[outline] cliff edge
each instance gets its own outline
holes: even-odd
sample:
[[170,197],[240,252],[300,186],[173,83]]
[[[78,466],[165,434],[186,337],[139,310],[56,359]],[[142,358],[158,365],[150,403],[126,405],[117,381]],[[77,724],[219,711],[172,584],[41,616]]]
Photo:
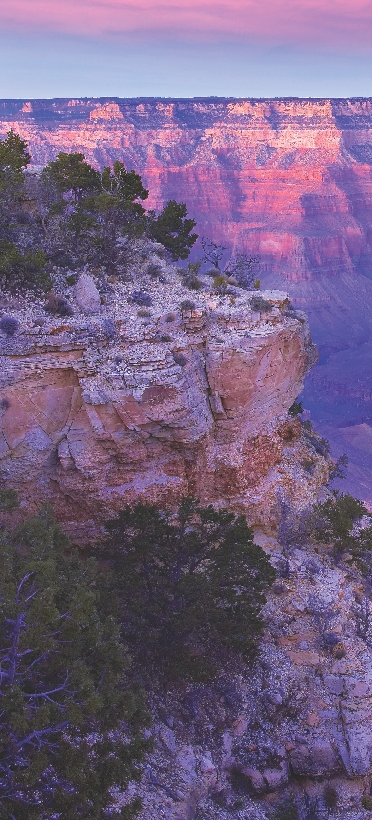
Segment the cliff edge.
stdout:
[[[172,504],[185,494],[198,496],[202,503],[228,503],[230,507],[246,512],[251,523],[273,523],[279,495],[302,508],[313,499],[328,476],[328,461],[315,452],[303,435],[300,422],[288,416],[288,409],[302,388],[302,380],[316,358],[305,315],[290,309],[287,294],[276,291],[262,292],[259,296],[236,288],[233,295],[217,295],[205,290],[190,298],[175,270],[159,258],[157,262],[162,273],[156,281],[146,273],[146,263],[136,275],[135,283],[118,281],[104,286],[86,271],[76,284],[64,289],[71,316],[50,315],[40,299],[2,298],[2,315],[11,316],[19,324],[13,335],[1,331],[1,413],[0,456],[3,475],[29,509],[34,509],[49,499],[66,529],[92,536],[101,520],[137,498]],[[150,308],[137,307],[144,293]]]

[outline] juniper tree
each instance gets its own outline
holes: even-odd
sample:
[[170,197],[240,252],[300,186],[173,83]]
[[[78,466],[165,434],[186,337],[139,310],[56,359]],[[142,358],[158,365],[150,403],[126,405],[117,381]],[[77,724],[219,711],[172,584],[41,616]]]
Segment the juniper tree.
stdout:
[[88,262],[105,267],[108,272],[114,272],[116,268],[128,255],[128,238],[142,235],[145,228],[144,216],[145,212],[141,202],[148,197],[148,192],[144,187],[140,176],[133,170],[128,172],[120,161],[115,162],[112,169],[105,167],[102,173],[93,168],[86,160],[83,154],[77,153],[68,154],[60,153],[55,161],[48,164],[41,175],[46,197],[50,199],[49,220],[54,227],[55,237],[60,245],[62,240],[71,246],[73,255],[78,264]]
[[195,219],[187,218],[187,208],[185,203],[179,203],[174,200],[170,200],[164,207],[160,214],[156,218],[154,210],[149,212],[148,233],[150,237],[163,245],[168,252],[172,260],[185,259],[189,256],[191,249],[197,240],[199,236],[192,232],[196,225]]
[[28,208],[28,196],[25,172],[31,159],[26,142],[10,129],[4,140],[0,140],[0,284],[11,290],[18,288],[43,288],[49,284],[48,278],[43,271],[46,263],[46,258],[40,245],[40,229],[37,218]]
[[101,555],[111,564],[113,589],[118,597],[123,633],[141,669],[160,671],[172,676],[213,675],[216,668],[223,663],[222,657],[237,654],[248,659],[255,648],[263,626],[260,612],[265,599],[265,592],[273,581],[274,572],[263,550],[253,542],[253,534],[244,517],[224,510],[216,510],[211,506],[203,508],[194,500],[185,498],[180,505],[176,517],[154,505],[141,504],[124,508],[117,518],[107,523],[108,537],[101,549]]
[[[103,820],[112,801],[109,790],[115,785],[124,789],[130,777],[136,777],[136,765],[142,753],[141,726],[141,699],[126,686],[125,676],[129,661],[113,617],[103,617],[100,603],[99,578],[94,560],[82,561],[45,510],[40,516],[29,519],[15,532],[0,531],[0,546],[2,569],[0,580],[0,818],[23,820]],[[133,804],[117,816],[132,817],[136,809]]]

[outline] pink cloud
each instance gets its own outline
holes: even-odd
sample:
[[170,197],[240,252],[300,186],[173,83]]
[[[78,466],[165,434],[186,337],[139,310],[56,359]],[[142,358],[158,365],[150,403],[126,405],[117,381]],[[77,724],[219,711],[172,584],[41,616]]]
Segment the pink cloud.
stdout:
[[198,39],[245,37],[267,42],[358,48],[369,47],[372,42],[372,0],[283,0],[191,0],[137,0],[133,2],[126,0],[1,0],[0,23],[2,27],[25,30],[29,29],[92,36],[128,35],[132,33],[161,36],[186,36]]

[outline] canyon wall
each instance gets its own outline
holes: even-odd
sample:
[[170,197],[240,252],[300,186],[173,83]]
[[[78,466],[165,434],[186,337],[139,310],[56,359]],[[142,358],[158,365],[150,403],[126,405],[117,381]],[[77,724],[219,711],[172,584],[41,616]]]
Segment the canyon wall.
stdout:
[[85,308],[86,287],[96,290],[92,278],[82,276],[83,301],[71,287],[69,297],[74,313],[67,318],[50,317],[38,301],[24,303],[9,299],[7,309],[18,322],[18,331],[11,337],[0,331],[1,392],[0,455],[2,472],[28,509],[37,509],[43,501],[50,500],[66,529],[82,536],[95,534],[102,520],[134,499],[174,504],[182,495],[195,495],[204,503],[225,503],[248,514],[250,521],[270,528],[276,517],[281,497],[302,508],[312,501],[327,478],[329,466],[305,438],[298,420],[289,418],[287,411],[301,388],[303,378],[316,357],[305,317],[287,309],[287,294],[272,291],[262,294],[273,307],[268,314],[252,310],[246,291],[239,291],[235,299],[201,293],[195,297],[195,309],[184,311],[179,306],[185,291],[175,280],[175,271],[164,266],[169,278],[162,284],[148,279],[147,290],[152,292],[153,307],[140,316],[126,285],[119,284],[107,292],[103,306],[98,297],[94,310]]
[[308,313],[312,334],[320,350],[320,363],[306,383],[305,401],[321,431],[331,439],[337,453],[347,451],[351,459],[348,489],[372,502],[372,401],[368,382],[372,349],[372,99],[286,99],[264,100],[242,99],[85,99],[0,101],[0,137],[12,127],[28,141],[34,166],[42,166],[60,151],[81,151],[99,168],[118,159],[140,172],[150,190],[149,207],[160,208],[170,197],[185,202],[198,224],[197,232],[224,244],[232,251],[244,251],[260,256],[259,276],[266,287],[287,288],[294,304]]

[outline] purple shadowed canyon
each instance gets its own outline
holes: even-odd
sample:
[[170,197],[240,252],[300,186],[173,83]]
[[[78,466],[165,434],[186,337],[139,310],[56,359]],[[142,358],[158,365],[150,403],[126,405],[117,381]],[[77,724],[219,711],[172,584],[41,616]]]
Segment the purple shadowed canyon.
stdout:
[[304,406],[310,409],[315,428],[329,439],[335,456],[347,452],[350,462],[347,481],[339,485],[372,504],[372,99],[156,99],[84,98],[86,99],[0,100],[0,138],[12,127],[28,142],[34,166],[42,166],[60,151],[82,151],[90,162],[99,168],[118,159],[141,174],[150,192],[148,207],[159,209],[171,198],[186,202],[190,215],[196,219],[198,233],[227,246],[233,253],[244,252],[260,257],[261,286],[288,290],[294,306],[307,312],[313,337],[319,348],[319,362],[305,381]]

